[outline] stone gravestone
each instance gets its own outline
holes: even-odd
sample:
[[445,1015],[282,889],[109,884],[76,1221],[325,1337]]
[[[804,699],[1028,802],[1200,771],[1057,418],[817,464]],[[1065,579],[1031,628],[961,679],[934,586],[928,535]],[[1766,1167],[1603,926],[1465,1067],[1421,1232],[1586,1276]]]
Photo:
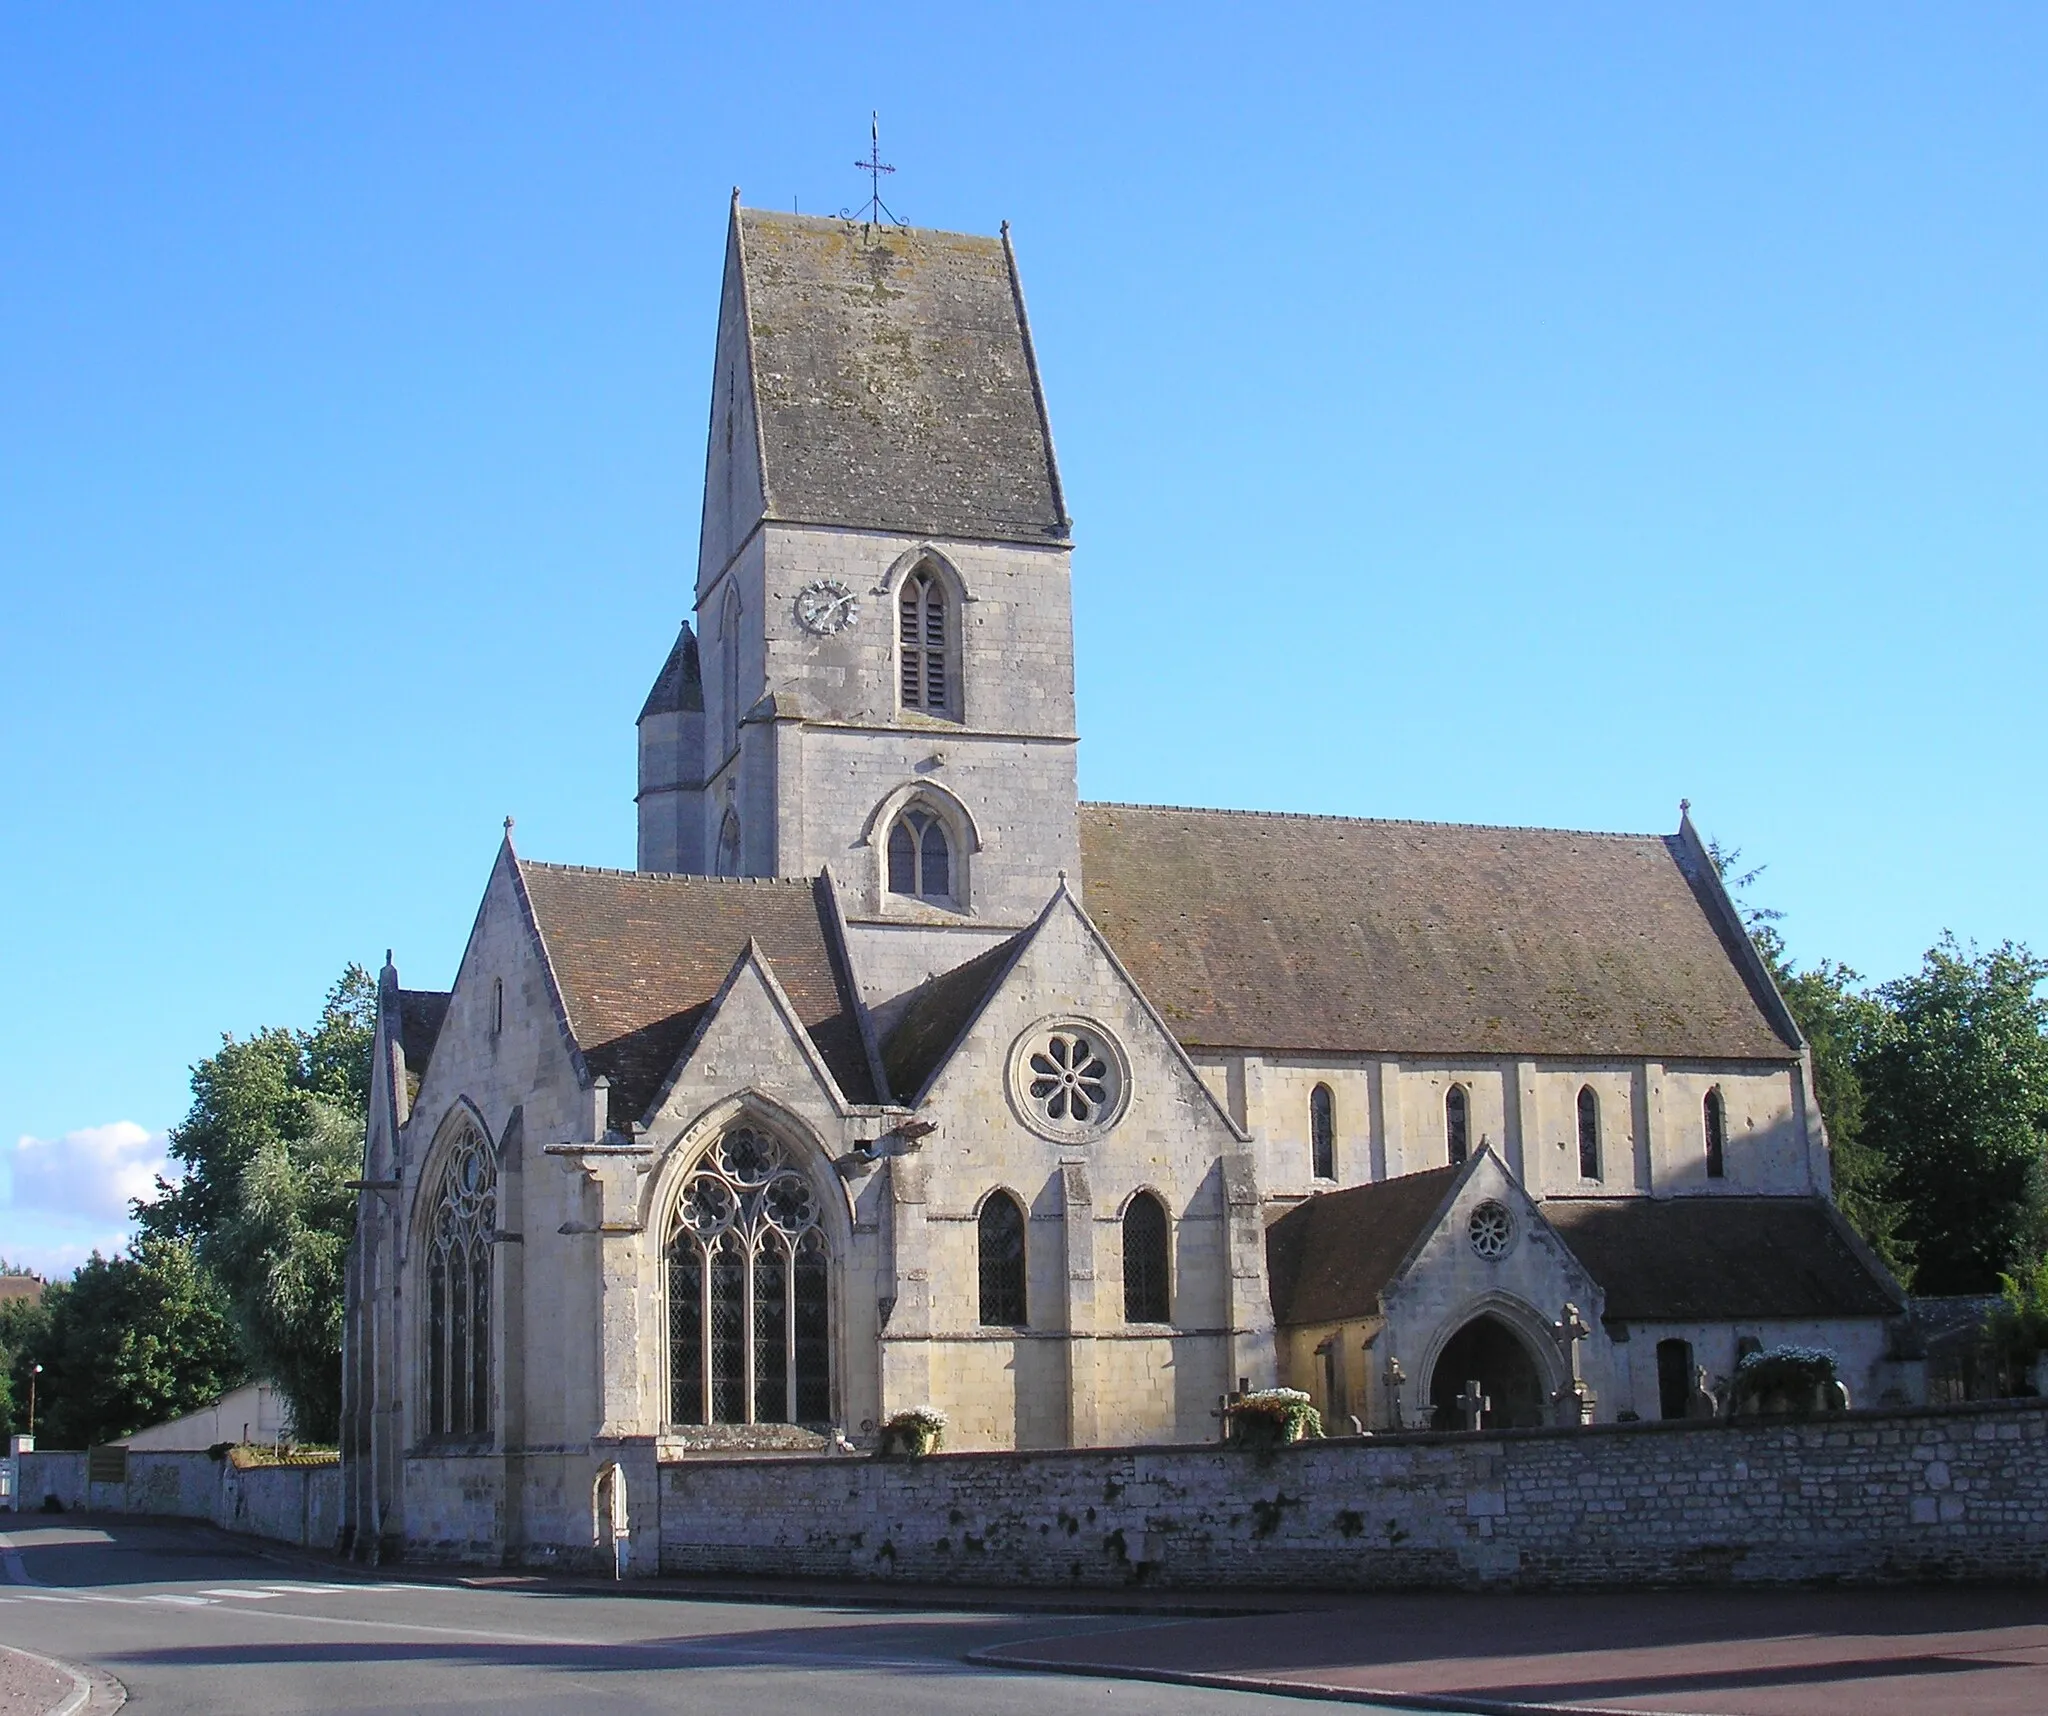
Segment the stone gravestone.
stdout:
[[1568,1382],[1553,1395],[1559,1425],[1579,1427],[1592,1422],[1595,1398],[1581,1375],[1580,1343],[1590,1336],[1591,1332],[1575,1304],[1567,1303],[1558,1322],[1551,1325],[1550,1332],[1564,1350],[1568,1367]]

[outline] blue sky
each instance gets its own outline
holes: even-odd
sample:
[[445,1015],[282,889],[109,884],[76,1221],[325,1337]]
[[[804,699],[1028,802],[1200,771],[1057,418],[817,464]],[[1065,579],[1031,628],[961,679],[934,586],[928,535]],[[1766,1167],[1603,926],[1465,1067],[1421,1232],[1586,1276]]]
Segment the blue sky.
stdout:
[[2048,946],[2040,791],[2048,505],[2048,11],[2036,6],[831,7],[44,6],[0,0],[0,890],[7,903],[0,1003],[0,1252],[56,1266],[121,1237],[120,1203],[185,1107],[187,1068],[227,1031],[309,1020],[339,967],[395,947],[407,982],[449,980],[506,813],[534,857],[631,864],[634,714],[688,604],[726,198],[827,213],[860,201],[868,109],[880,107],[891,204],[915,224],[1015,231],[1073,514],[1084,788],[1093,797],[1453,820],[1667,831],[1687,795],[1703,828],[1760,862],[1796,954],[1896,975],[1943,931]]

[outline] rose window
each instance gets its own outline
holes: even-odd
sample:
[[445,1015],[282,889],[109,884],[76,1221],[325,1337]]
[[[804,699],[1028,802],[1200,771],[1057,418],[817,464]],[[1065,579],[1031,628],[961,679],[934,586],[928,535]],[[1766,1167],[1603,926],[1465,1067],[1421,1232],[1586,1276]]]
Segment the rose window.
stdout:
[[1017,1041],[1011,1060],[1011,1088],[1016,1111],[1031,1129],[1060,1142],[1082,1141],[1105,1133],[1121,1116],[1128,1085],[1127,1065],[1120,1047],[1104,1028],[1084,1020],[1056,1020],[1043,1022]]
[[1475,1252],[1484,1259],[1495,1260],[1505,1256],[1511,1248],[1514,1237],[1514,1226],[1508,1210],[1500,1203],[1490,1200],[1475,1207],[1468,1224],[1468,1237]]

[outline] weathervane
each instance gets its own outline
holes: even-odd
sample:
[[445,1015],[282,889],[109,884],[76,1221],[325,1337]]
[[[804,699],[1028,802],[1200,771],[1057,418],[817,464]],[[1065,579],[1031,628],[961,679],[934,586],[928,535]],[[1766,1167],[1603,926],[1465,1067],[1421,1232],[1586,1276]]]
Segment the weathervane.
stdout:
[[900,226],[904,224],[888,207],[879,196],[879,184],[882,175],[895,173],[895,167],[880,161],[878,113],[871,110],[871,148],[869,158],[853,162],[856,168],[870,174],[871,196],[857,214],[843,209],[840,216],[845,219],[859,219],[870,227],[883,221]]

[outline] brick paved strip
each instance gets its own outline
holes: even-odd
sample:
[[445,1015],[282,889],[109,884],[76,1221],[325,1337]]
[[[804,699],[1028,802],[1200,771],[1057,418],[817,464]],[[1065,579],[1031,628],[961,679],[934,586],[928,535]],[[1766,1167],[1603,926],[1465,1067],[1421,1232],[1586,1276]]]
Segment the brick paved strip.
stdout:
[[91,1692],[89,1681],[57,1661],[10,1646],[0,1646],[0,1716],[76,1716],[86,1708]]

